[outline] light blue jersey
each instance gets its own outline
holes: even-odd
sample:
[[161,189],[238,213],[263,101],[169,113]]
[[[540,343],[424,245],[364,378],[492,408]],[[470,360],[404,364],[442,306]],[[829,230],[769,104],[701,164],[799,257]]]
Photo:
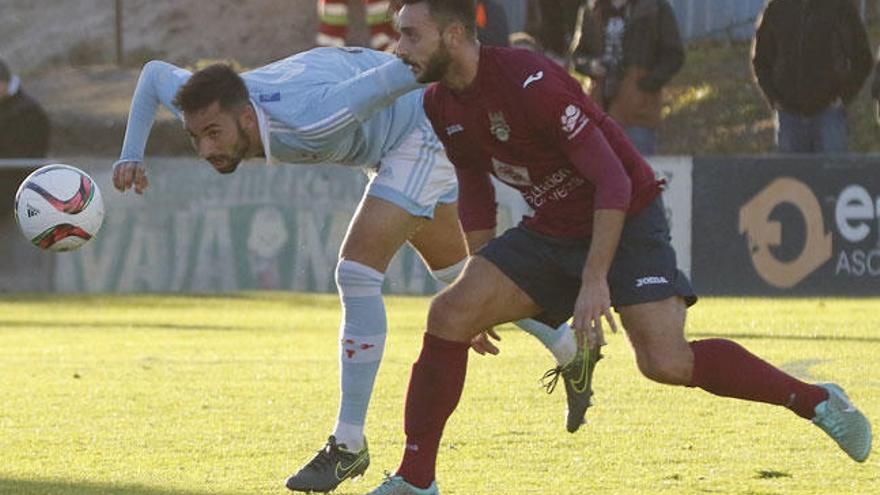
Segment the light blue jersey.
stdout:
[[[390,151],[398,147],[411,132],[427,121],[422,106],[423,92],[408,66],[392,55],[362,48],[316,48],[241,74],[257,113],[267,159],[299,164],[330,163],[361,167],[375,166]],[[182,115],[172,102],[179,89],[191,75],[189,71],[161,61],[151,61],[144,66],[133,97],[120,161],[143,161],[146,143],[160,103],[182,120]]]

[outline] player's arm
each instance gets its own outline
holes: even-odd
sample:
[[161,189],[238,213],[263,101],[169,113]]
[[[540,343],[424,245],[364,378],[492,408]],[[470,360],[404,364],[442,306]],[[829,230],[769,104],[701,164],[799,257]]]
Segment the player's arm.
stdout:
[[456,173],[459,185],[458,209],[460,222],[464,233],[469,255],[475,254],[478,250],[495,237],[497,220],[497,205],[495,201],[495,190],[488,173],[478,170],[456,166]]
[[548,142],[561,150],[578,173],[593,185],[593,211],[583,213],[592,215],[593,227],[591,242],[582,274],[582,284],[575,304],[573,326],[580,338],[586,337],[591,346],[602,343],[601,318],[605,318],[616,332],[616,327],[610,309],[610,293],[607,276],[616,251],[631,198],[631,182],[621,161],[613,150],[599,126],[606,117],[583,93],[578,83],[560,71],[548,72],[544,80],[524,91],[522,100],[530,119]]
[[[352,78],[318,85],[302,96],[306,101],[298,121],[299,137],[308,141],[313,149],[318,150],[337,142],[338,136],[351,132],[352,128],[358,126],[392,104],[401,96],[422,87],[415,79],[410,68],[397,58],[363,72]],[[350,56],[360,56],[355,53]]]
[[[468,168],[460,168],[456,166],[456,172],[459,184],[459,196],[458,205],[460,222],[465,236],[469,256],[473,255],[496,236],[497,210],[497,205],[495,201],[495,190],[488,173]],[[471,348],[480,355],[496,355],[501,351],[491,340],[501,341],[500,337],[491,327],[483,331],[471,340]],[[455,164],[454,153],[449,153],[450,158]]]
[[581,288],[576,302],[572,327],[581,334],[585,335],[591,346],[603,343],[601,320],[604,316],[613,331],[617,330],[610,308],[610,292],[607,279],[612,262],[617,249],[631,198],[631,182],[621,162],[600,130],[594,127],[588,133],[566,148],[566,153],[578,172],[590,181],[595,187],[592,237],[582,276]]
[[437,109],[436,96],[437,87],[431,87],[426,92],[423,99],[424,111],[436,134],[443,144],[448,158],[453,163],[459,188],[458,201],[459,220],[464,234],[469,256],[472,255],[495,237],[497,222],[497,208],[495,187],[486,168],[480,168],[481,163],[489,159],[474,148],[470,148],[466,140],[454,140],[442,131],[448,124]]
[[190,72],[162,61],[151,61],[146,64],[141,72],[132,98],[122,150],[120,158],[113,166],[113,183],[118,190],[123,191],[133,187],[138,194],[142,194],[148,183],[143,162],[145,147],[160,104],[166,106],[179,120],[180,114],[173,104],[173,100],[178,90],[190,76]]

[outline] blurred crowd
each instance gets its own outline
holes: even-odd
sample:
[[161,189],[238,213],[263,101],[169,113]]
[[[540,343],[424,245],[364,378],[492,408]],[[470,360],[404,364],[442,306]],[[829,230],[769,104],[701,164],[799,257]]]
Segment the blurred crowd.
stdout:
[[49,148],[49,136],[50,130],[48,117],[38,102],[24,91],[19,77],[13,73],[4,61],[0,59],[0,158],[37,158],[46,156]]
[[[548,57],[582,76],[589,95],[622,125],[638,149],[647,156],[658,152],[657,131],[662,121],[663,89],[685,63],[685,51],[675,12],[669,0],[477,0],[478,37],[483,44],[518,47],[541,51]],[[874,62],[865,25],[854,0],[769,0],[758,20],[751,61],[757,87],[773,111],[777,151],[786,153],[847,152],[848,137],[847,106],[851,104],[874,68],[871,90],[877,119],[880,124],[880,65]],[[49,144],[50,122],[40,105],[24,91],[21,80],[0,59],[0,157],[45,157]],[[343,46],[349,43],[350,8],[359,5],[348,0],[317,0],[318,20],[315,42],[316,46]],[[362,0],[370,47],[379,50],[393,50],[396,34],[393,23],[394,0]]]
[[[675,13],[668,0],[478,0],[478,22],[480,42],[491,45],[510,45],[536,50],[585,77],[591,97],[623,126],[628,136],[644,155],[654,155],[657,150],[657,131],[662,119],[663,89],[684,64],[685,52]],[[847,151],[848,131],[846,108],[855,99],[871,70],[872,56],[865,25],[853,0],[769,0],[757,24],[752,63],[756,81],[775,116],[777,151],[789,153],[827,153]],[[324,46],[343,46],[346,42],[348,0],[318,0],[320,24],[316,44]],[[384,50],[393,46],[393,0],[364,0],[371,47]],[[879,122],[880,114],[880,83],[876,78],[871,87]]]

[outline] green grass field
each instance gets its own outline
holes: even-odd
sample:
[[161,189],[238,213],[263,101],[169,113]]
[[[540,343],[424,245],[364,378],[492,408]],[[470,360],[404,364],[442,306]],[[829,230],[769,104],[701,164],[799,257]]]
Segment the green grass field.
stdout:
[[[335,296],[247,293],[224,296],[0,296],[0,494],[165,495],[228,494],[284,494],[283,480],[324,443],[332,427],[337,404],[336,340],[339,313]],[[502,327],[502,355],[488,358],[472,355],[464,399],[446,429],[437,479],[443,495],[550,494],[880,494],[880,455],[861,465],[851,462],[821,431],[784,409],[714,397],[698,390],[678,389],[652,384],[638,375],[625,336],[612,335],[595,379],[596,406],[588,412],[589,424],[573,435],[564,432],[564,391],[546,396],[537,381],[552,361],[535,340],[510,327]],[[689,337],[729,336],[802,379],[840,382],[870,418],[880,418],[880,299],[704,299],[689,313]],[[382,481],[383,471],[395,469],[401,453],[403,400],[410,367],[418,352],[428,301],[424,298],[388,298],[390,335],[367,427],[373,465],[360,482],[344,484],[336,494],[364,494]]]

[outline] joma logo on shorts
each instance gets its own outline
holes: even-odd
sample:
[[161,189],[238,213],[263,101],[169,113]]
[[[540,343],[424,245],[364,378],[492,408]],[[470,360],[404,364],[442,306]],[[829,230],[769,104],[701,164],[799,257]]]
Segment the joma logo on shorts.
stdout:
[[637,279],[635,287],[638,288],[648,285],[654,285],[669,284],[668,280],[662,276],[650,276]]

